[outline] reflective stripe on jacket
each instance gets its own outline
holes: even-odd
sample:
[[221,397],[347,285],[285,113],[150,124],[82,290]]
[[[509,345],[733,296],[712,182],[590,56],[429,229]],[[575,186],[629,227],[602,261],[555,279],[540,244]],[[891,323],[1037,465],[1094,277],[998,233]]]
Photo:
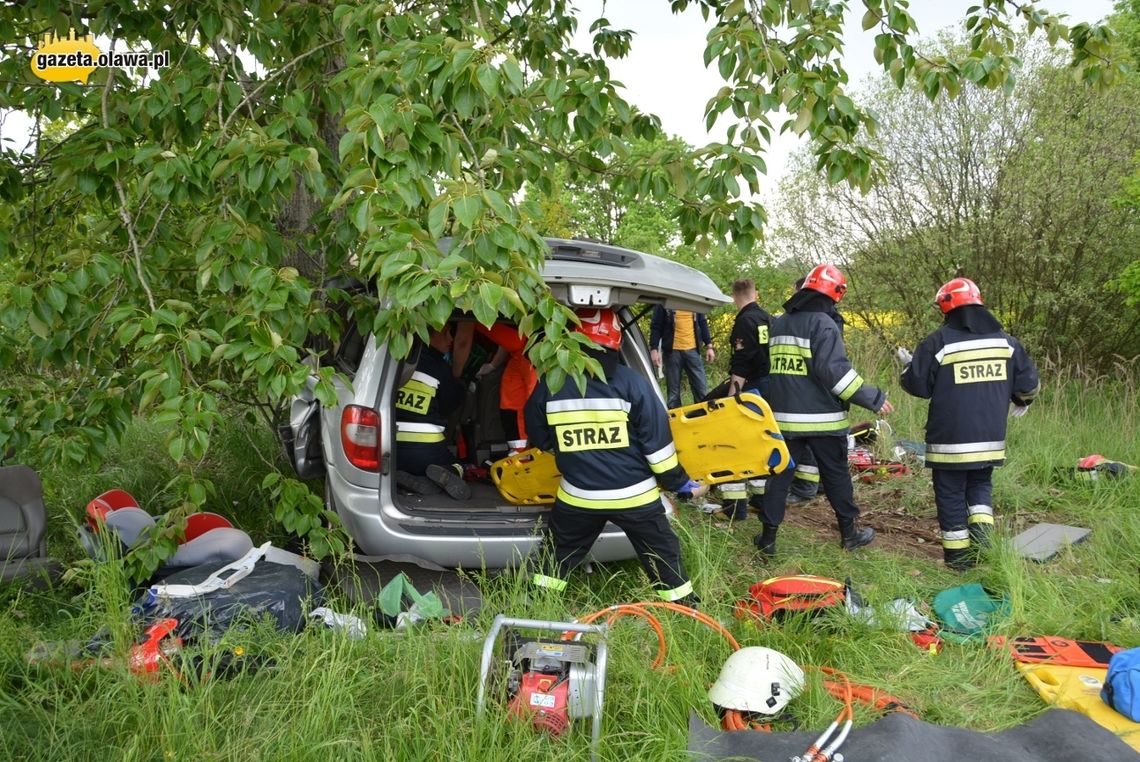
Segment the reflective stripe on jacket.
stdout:
[[847,358],[843,339],[835,320],[825,312],[797,311],[774,318],[770,326],[769,355],[770,370],[768,399],[784,437],[845,436],[849,428],[848,409],[851,402],[877,413],[887,398],[882,391],[864,381]]
[[962,470],[1002,465],[1004,461],[1007,418],[1010,403],[1028,404],[1038,392],[1039,380],[1036,368],[1020,342],[1001,331],[981,335],[944,325],[920,343],[900,379],[904,389],[914,396],[930,399],[926,429],[926,466],[933,468]]
[[613,377],[606,381],[588,377],[584,395],[571,380],[558,393],[552,394],[544,380],[540,380],[526,406],[526,425],[531,445],[553,453],[563,477],[555,499],[561,504],[578,508],[609,510],[635,509],[652,505],[660,499],[658,480],[669,490],[677,490],[689,480],[678,460],[664,405],[647,379],[625,366],[618,366]]

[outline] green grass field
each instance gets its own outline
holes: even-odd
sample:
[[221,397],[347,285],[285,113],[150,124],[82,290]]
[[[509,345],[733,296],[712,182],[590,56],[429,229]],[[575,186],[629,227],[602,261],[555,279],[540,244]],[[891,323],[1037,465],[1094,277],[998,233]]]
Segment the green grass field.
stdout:
[[[579,573],[562,599],[535,594],[515,575],[473,575],[485,594],[482,615],[456,626],[433,625],[407,634],[377,630],[357,643],[316,627],[296,637],[267,632],[228,635],[206,658],[235,650],[272,659],[274,665],[224,680],[137,679],[120,666],[80,669],[28,665],[26,654],[39,641],[83,640],[106,625],[123,654],[130,644],[125,581],[114,566],[81,568],[76,580],[49,591],[5,589],[0,600],[0,759],[161,760],[235,759],[514,760],[589,759],[589,723],[582,723],[566,738],[550,739],[508,720],[497,705],[480,721],[475,712],[481,638],[495,613],[560,620],[588,613],[614,602],[651,599],[652,592],[635,561]],[[841,615],[760,627],[734,620],[731,606],[754,582],[776,573],[803,572],[852,579],[869,604],[909,597],[925,608],[936,592],[968,580],[1007,594],[1012,614],[999,631],[1014,634],[1053,634],[1140,646],[1140,475],[1120,482],[1078,486],[1053,472],[1092,452],[1140,464],[1140,402],[1133,369],[1122,367],[1119,376],[1094,380],[1045,376],[1045,391],[1028,416],[1010,422],[1010,463],[996,473],[995,504],[1001,541],[979,569],[960,576],[900,543],[881,543],[851,556],[797,523],[782,531],[780,561],[767,569],[757,564],[749,539],[760,527],[755,519],[730,530],[687,508],[677,522],[688,566],[707,613],[728,624],[741,644],[775,647],[802,664],[827,664],[902,698],[927,721],[988,731],[1016,725],[1046,709],[1008,660],[978,645],[950,645],[938,656],[922,652],[902,633],[863,625]],[[689,712],[716,723],[706,692],[730,652],[723,638],[693,622],[663,612],[669,647],[666,668],[651,670],[657,640],[646,625],[626,617],[611,632],[602,759],[685,760]],[[75,561],[81,554],[73,532],[84,503],[102,490],[119,485],[137,494],[155,514],[179,501],[164,488],[174,472],[164,472],[160,431],[139,424],[97,473],[45,472],[53,555]],[[273,529],[258,486],[275,449],[269,434],[233,425],[201,470],[219,485],[209,507],[233,517],[259,541],[285,542]],[[1007,542],[1014,530],[1042,520],[1092,527],[1092,537],[1045,565],[1016,559]],[[935,527],[928,474],[920,473],[906,481],[857,489],[869,515],[888,506]],[[804,728],[822,730],[839,708],[812,676],[809,690],[790,705]],[[925,404],[904,398],[885,368],[879,375],[901,407],[892,420],[897,435],[920,440]],[[874,713],[859,708],[856,721],[870,721]]]

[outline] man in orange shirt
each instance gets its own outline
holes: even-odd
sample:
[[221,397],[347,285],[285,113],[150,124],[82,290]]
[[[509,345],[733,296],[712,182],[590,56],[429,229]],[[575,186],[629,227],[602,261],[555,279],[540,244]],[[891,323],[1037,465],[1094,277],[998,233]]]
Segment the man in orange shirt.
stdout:
[[698,350],[702,345],[705,349],[705,361],[714,362],[715,355],[705,314],[668,310],[659,305],[655,305],[651,319],[650,345],[652,362],[657,366],[664,365],[667,391],[667,407],[672,408],[681,406],[681,375],[683,369],[688,379],[694,402],[702,400],[707,392],[705,369]]

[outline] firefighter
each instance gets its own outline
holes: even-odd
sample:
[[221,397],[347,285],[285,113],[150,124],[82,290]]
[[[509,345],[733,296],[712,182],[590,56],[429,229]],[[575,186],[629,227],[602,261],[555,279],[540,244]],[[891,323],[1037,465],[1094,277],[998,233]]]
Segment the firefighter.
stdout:
[[960,571],[975,565],[977,548],[987,545],[994,522],[991,479],[993,468],[1004,463],[1007,413],[1016,417],[1024,414],[1040,388],[1037,369],[1020,343],[1003,331],[1000,323],[983,305],[981,293],[973,281],[958,277],[942,285],[934,300],[944,316],[943,325],[924,339],[912,353],[900,347],[897,354],[905,364],[901,377],[902,387],[913,396],[930,400],[926,428],[925,464],[931,471],[945,564]]
[[[842,547],[848,551],[869,544],[875,538],[873,529],[855,525],[860,510],[853,500],[853,488],[847,462],[848,407],[852,402],[884,416],[894,410],[884,392],[865,382],[847,359],[843,338],[834,316],[847,287],[845,275],[833,265],[825,264],[811,269],[799,290],[784,304],[785,314],[773,320],[770,330],[770,371],[768,399],[794,461],[798,462],[808,453],[815,456],[822,487],[837,517]],[[758,550],[767,557],[774,555],[777,530],[785,515],[788,488],[795,472],[791,469],[769,478],[761,506],[763,531],[753,539]]]
[[698,601],[682,564],[679,541],[669,524],[657,482],[681,494],[699,498],[708,488],[692,482],[678,461],[666,410],[650,380],[618,362],[622,326],[612,309],[579,310],[579,330],[597,346],[588,353],[602,364],[604,378],[589,377],[583,394],[572,381],[553,394],[543,378],[526,404],[526,425],[531,445],[553,453],[562,478],[548,522],[547,535],[533,580],[536,586],[562,591],[572,570],[582,562],[608,521],[624,530],[661,599],[691,605]]
[[465,500],[470,497],[470,488],[463,478],[463,471],[445,442],[445,430],[448,416],[463,402],[463,389],[444,356],[452,348],[452,331],[449,323],[441,330],[431,330],[428,345],[421,348],[419,360],[411,377],[395,394],[397,484],[417,494],[425,495],[438,494],[441,487],[452,499]]
[[[732,291],[734,303],[738,310],[730,336],[732,352],[729,368],[730,374],[729,380],[715,388],[705,399],[714,399],[731,396],[746,390],[754,390],[767,397],[768,373],[768,340],[771,317],[758,303],[754,280],[741,278],[733,283]],[[716,519],[742,521],[748,517],[748,485],[741,482],[721,484],[718,488],[724,506],[712,514]],[[759,490],[764,490],[764,480],[753,480],[752,485]]]

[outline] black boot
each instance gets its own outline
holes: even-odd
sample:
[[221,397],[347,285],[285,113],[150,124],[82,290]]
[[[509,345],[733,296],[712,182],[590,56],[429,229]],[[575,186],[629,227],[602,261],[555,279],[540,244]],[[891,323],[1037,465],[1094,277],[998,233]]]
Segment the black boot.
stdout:
[[769,559],[775,556],[776,552],[776,538],[778,529],[778,525],[763,524],[763,528],[762,533],[756,535],[753,539],[753,544],[762,556]]
[[971,544],[971,546],[979,550],[989,548],[991,544],[991,536],[993,528],[993,524],[977,522],[979,523],[969,524],[968,528]]
[[869,544],[873,541],[875,534],[874,530],[869,527],[856,527],[855,519],[839,519],[839,526],[841,537],[841,545],[844,550],[851,551]]
[[468,500],[471,496],[471,490],[462,477],[462,468],[458,466],[451,466],[429,465],[425,473],[430,480],[441,487],[454,500]]
[[675,603],[695,610],[699,610],[701,600],[695,593],[691,593],[679,599]]
[[966,571],[972,568],[976,565],[976,553],[972,547],[957,549],[943,549],[945,565],[952,570],[961,572]]

